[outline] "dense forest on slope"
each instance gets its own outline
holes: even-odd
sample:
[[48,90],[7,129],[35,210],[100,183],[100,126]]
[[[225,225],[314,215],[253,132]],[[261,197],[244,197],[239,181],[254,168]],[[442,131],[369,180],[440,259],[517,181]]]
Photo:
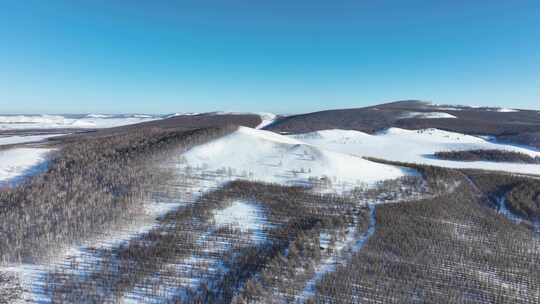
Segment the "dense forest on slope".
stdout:
[[233,127],[186,131],[167,131],[157,128],[143,128],[113,136],[105,136],[77,139],[65,144],[59,152],[52,156],[47,171],[32,177],[14,188],[6,188],[0,191],[0,225],[2,233],[0,240],[0,260],[4,263],[20,261],[29,261],[48,256],[50,250],[59,249],[61,244],[68,244],[111,228],[116,224],[131,220],[140,210],[140,205],[150,193],[148,187],[162,184],[164,179],[168,178],[166,171],[157,169],[156,160],[172,151],[178,151],[233,131]]
[[324,277],[317,286],[318,292],[314,302],[321,303],[415,303],[420,302],[429,303],[537,303],[540,299],[540,254],[540,240],[537,235],[526,227],[516,225],[486,206],[482,198],[477,196],[464,181],[453,193],[428,199],[401,204],[383,205],[376,209],[377,230],[364,249],[354,256],[350,263],[338,267],[337,271]]

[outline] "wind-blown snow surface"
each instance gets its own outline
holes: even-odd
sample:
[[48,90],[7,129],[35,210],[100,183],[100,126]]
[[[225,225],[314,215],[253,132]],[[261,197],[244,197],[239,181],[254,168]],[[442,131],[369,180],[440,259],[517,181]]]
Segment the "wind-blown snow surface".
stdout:
[[370,184],[382,180],[398,178],[414,172],[406,169],[375,163],[352,155],[329,151],[310,145],[293,138],[277,134],[269,131],[257,130],[241,126],[236,132],[213,141],[196,147],[183,154],[189,166],[198,168],[203,170],[228,172],[232,175],[239,175],[245,178],[265,182],[285,184],[305,184],[312,178],[326,177],[333,182],[344,184]]
[[15,148],[17,149],[0,150],[0,186],[13,182],[15,182],[19,179],[27,175],[31,174],[40,169],[42,165],[46,163],[46,155],[51,149],[31,148]]
[[93,114],[88,115],[6,115],[0,116],[0,130],[29,129],[50,129],[73,128],[86,128],[90,129],[97,128],[106,128],[139,123],[159,119],[162,117],[142,114],[128,115],[115,115]]
[[495,149],[519,152],[535,157],[540,156],[540,152],[525,148],[491,142],[479,137],[444,131],[436,129],[410,130],[391,128],[387,130],[374,135],[352,130],[327,130],[288,136],[294,140],[300,140],[321,148],[357,156],[366,156],[395,161],[426,164],[454,168],[469,168],[504,171],[525,174],[540,174],[540,165],[533,164],[499,163],[483,161],[468,162],[441,160],[433,158],[434,152],[461,150],[486,149]]

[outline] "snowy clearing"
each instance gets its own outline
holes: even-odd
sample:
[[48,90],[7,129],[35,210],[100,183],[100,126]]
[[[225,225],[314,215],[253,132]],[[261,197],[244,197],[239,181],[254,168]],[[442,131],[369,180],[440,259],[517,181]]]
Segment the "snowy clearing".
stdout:
[[46,154],[51,151],[50,149],[34,148],[15,148],[17,149],[0,150],[0,186],[2,185],[16,182],[22,178],[41,170],[46,164]]
[[187,165],[207,171],[215,171],[228,172],[228,174],[251,180],[289,185],[300,185],[309,183],[310,178],[319,179],[325,177],[334,183],[351,185],[372,184],[378,181],[398,178],[408,174],[414,174],[414,171],[403,168],[380,164],[365,160],[357,156],[324,150],[314,146],[306,144],[296,139],[267,131],[257,130],[241,126],[236,132],[203,145],[195,147],[184,154]]
[[292,139],[300,140],[321,148],[352,155],[372,157],[395,161],[433,165],[452,168],[465,168],[501,171],[524,174],[540,174],[540,165],[532,164],[498,163],[483,161],[471,162],[449,161],[436,159],[432,156],[435,152],[464,150],[487,149],[494,149],[511,151],[523,153],[535,157],[540,156],[540,152],[525,148],[491,142],[479,137],[444,131],[436,129],[408,130],[397,128],[391,128],[374,135],[352,130],[327,130],[287,136]]
[[266,217],[260,207],[254,204],[247,202],[236,200],[227,208],[213,211],[213,215],[216,227],[220,227],[227,226],[237,228],[243,232],[252,234],[252,239],[256,242],[258,242],[266,239],[264,235],[263,228],[269,224],[266,221]]

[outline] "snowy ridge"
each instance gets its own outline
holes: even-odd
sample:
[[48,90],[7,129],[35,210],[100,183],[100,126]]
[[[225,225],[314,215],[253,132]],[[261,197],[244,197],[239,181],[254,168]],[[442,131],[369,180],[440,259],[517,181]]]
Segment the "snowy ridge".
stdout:
[[530,149],[499,143],[491,142],[483,138],[435,129],[409,130],[397,128],[390,128],[373,135],[358,131],[334,129],[287,136],[297,140],[301,140],[314,146],[333,151],[359,156],[374,157],[394,161],[425,164],[453,168],[469,168],[501,171],[524,174],[538,174],[540,170],[540,165],[533,164],[497,163],[484,161],[472,162],[467,162],[440,160],[433,157],[434,152],[463,150],[486,149],[493,149],[519,152],[535,157],[540,156],[540,152]]
[[338,183],[346,183],[350,185],[369,184],[382,180],[398,178],[408,174],[413,174],[412,171],[392,166],[384,165],[368,161],[356,156],[331,151],[327,151],[315,146],[307,144],[295,138],[281,135],[268,131],[257,130],[241,126],[236,132],[206,144],[193,148],[184,155],[186,161],[191,167],[195,167],[210,171],[228,171],[235,175],[241,175],[245,178],[259,181],[284,184],[303,184],[308,183],[310,178],[326,178]]

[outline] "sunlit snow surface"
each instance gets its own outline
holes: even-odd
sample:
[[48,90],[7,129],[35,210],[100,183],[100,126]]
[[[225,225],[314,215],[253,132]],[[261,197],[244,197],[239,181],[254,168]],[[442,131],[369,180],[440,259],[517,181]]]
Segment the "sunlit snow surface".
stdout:
[[532,164],[500,163],[483,161],[467,162],[440,160],[433,157],[434,152],[447,151],[483,149],[495,149],[519,152],[535,157],[540,156],[540,152],[531,149],[492,142],[479,137],[444,131],[436,129],[408,130],[397,128],[391,128],[382,132],[372,135],[358,131],[334,129],[289,136],[292,140],[299,140],[320,148],[357,156],[366,156],[395,161],[426,164],[454,168],[468,168],[503,171],[525,174],[540,174],[540,165]]

